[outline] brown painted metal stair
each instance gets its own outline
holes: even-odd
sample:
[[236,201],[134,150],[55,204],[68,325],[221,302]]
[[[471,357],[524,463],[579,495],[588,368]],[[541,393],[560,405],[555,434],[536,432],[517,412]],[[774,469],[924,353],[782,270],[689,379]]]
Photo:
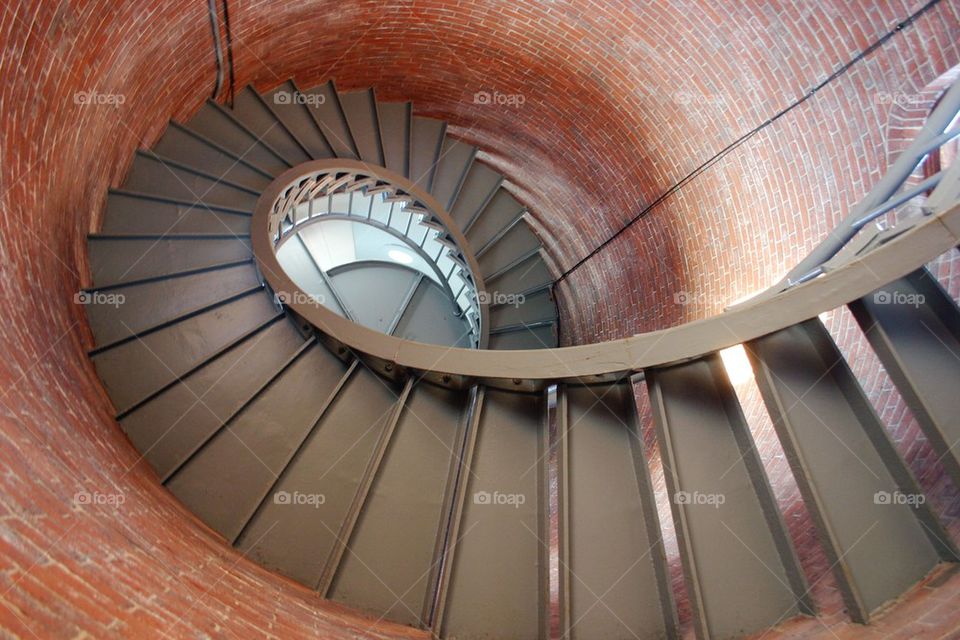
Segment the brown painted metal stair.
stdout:
[[[477,149],[446,135],[443,123],[413,115],[411,105],[379,103],[372,91],[338,93],[332,83],[301,93],[291,81],[263,97],[247,87],[232,111],[210,102],[186,125],[173,124],[154,150],[140,153],[123,188],[110,192],[102,231],[88,239],[94,297],[114,293],[115,306],[91,304],[88,315],[97,346],[90,355],[117,410],[120,424],[172,493],[244,555],[337,601],[450,638],[550,638],[553,613],[565,638],[674,638],[680,636],[662,535],[630,380],[584,385],[546,382],[540,391],[508,391],[481,382],[448,389],[416,377],[383,378],[348,349],[334,349],[278,306],[255,268],[248,238],[252,203],[270,178],[309,158],[360,157],[419,181],[448,208],[476,250],[489,288],[527,296],[527,305],[492,309],[491,348],[555,347],[557,315],[542,247],[497,174],[477,159]],[[923,495],[826,331],[816,318],[745,344],[764,398],[855,620],[867,622],[872,611],[903,593],[941,561],[957,561],[957,549],[927,506],[874,501],[874,495]],[[737,398],[717,353],[645,371],[696,634],[702,638],[734,638],[770,627],[793,615],[815,615],[806,583]],[[891,291],[925,294],[927,305],[879,306],[871,295],[850,306],[930,438],[957,478],[958,403],[960,330],[957,304],[923,270],[890,284]],[[551,531],[557,532],[558,598],[551,597]],[[314,99],[283,101],[284,92]]]

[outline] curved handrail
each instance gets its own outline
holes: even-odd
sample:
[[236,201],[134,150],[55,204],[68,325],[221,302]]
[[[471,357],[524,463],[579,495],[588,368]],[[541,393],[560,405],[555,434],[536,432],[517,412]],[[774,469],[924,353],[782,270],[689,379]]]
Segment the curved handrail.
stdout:
[[771,287],[769,291],[775,293],[820,275],[824,264],[834,256],[863,229],[866,224],[887,213],[904,202],[937,186],[944,172],[931,177],[910,191],[897,198],[897,192],[909,178],[919,163],[928,155],[959,135],[960,128],[946,131],[960,111],[960,82],[954,82],[944,93],[917,136],[889,167],[884,175],[863,199],[854,206],[843,220],[803,259],[778,282]]
[[[814,280],[793,287],[775,296],[748,302],[713,317],[670,328],[603,343],[530,351],[476,350],[437,346],[388,336],[353,323],[320,306],[295,303],[290,306],[340,349],[356,351],[371,365],[389,376],[406,370],[421,373],[430,380],[449,386],[462,386],[479,380],[487,385],[531,391],[552,382],[563,381],[589,384],[618,378],[649,368],[696,358],[791,326],[853,301],[917,269],[960,243],[960,203],[953,203],[950,208],[930,215],[885,243]],[[267,283],[276,290],[298,290],[277,262],[267,225],[274,203],[289,181],[303,171],[291,170],[276,180],[262,195],[253,215],[251,237],[255,256]],[[399,183],[406,189],[409,180]]]
[[[411,222],[418,214],[423,218],[415,223],[426,229],[421,245],[430,238],[430,230],[435,229],[438,235],[435,240],[442,248],[436,259],[427,255],[421,247],[417,249],[432,266],[453,299],[455,305],[459,306],[459,292],[453,295],[448,278],[459,269],[464,281],[472,285],[474,295],[467,295],[471,307],[466,310],[478,348],[486,348],[489,337],[488,311],[475,294],[484,290],[484,283],[477,261],[465,238],[450,215],[433,197],[405,178],[386,169],[355,160],[333,159],[302,163],[278,176],[260,197],[257,211],[263,214],[265,221],[259,228],[266,231],[271,243],[273,253],[307,224],[324,219],[333,219],[337,216],[328,212],[313,213],[313,201],[320,197],[365,190],[370,199],[382,194],[387,202],[402,202]],[[444,275],[436,263],[444,253],[448,254],[452,263],[450,274]],[[345,219],[381,226],[374,221],[348,214]],[[304,203],[310,203],[306,216],[300,209]],[[270,274],[266,269],[278,269],[261,264],[265,276]],[[293,293],[298,288],[282,289]],[[392,227],[384,227],[394,235]],[[409,238],[403,237],[408,245]]]

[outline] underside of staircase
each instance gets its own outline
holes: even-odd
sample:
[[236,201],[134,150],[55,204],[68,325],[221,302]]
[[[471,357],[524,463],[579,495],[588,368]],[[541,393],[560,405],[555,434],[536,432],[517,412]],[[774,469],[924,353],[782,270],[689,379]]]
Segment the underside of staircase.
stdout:
[[[123,429],[171,493],[243,555],[331,599],[380,618],[424,629],[441,638],[677,638],[681,630],[635,397],[636,383],[643,379],[653,411],[694,631],[699,638],[734,638],[763,631],[795,616],[819,615],[741,406],[717,350],[616,375],[562,375],[534,379],[509,373],[486,377],[386,363],[344,344],[278,297],[251,246],[251,222],[262,193],[281,175],[311,161],[341,159],[387,170],[408,180],[438,201],[467,242],[487,291],[525,299],[523,304],[490,303],[486,348],[507,353],[558,346],[558,318],[550,259],[517,200],[476,148],[448,134],[442,121],[415,115],[415,104],[378,102],[373,90],[338,92],[332,82],[303,91],[290,80],[263,95],[247,86],[229,107],[208,101],[187,123],[172,122],[156,146],[139,151],[121,188],[110,191],[102,227],[88,243],[93,286],[83,292],[96,345],[90,354]],[[849,617],[859,624],[959,554],[826,328],[815,316],[743,341],[752,370],[835,576]],[[956,483],[960,481],[960,425],[956,390],[960,381],[960,318],[957,303],[920,265],[848,305]],[[396,316],[386,334],[429,343],[417,329],[432,312],[414,287],[384,314]],[[343,215],[375,216],[372,187],[347,205]],[[954,165],[934,196],[955,208],[959,179]],[[885,237],[832,265],[838,271],[889,240]],[[899,300],[923,298],[924,305],[886,304],[884,294]],[[382,225],[393,220],[389,202]]]

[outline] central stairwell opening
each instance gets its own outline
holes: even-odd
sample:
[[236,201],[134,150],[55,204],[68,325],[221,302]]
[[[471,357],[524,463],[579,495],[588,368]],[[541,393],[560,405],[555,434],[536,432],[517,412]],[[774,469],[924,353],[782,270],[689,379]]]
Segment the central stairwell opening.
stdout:
[[[351,168],[340,161],[323,169],[312,163],[313,171],[291,178],[285,174],[276,181],[281,191],[268,224],[273,232],[273,250],[284,273],[318,302],[339,315],[366,327],[415,341],[471,348],[488,345],[488,316],[477,263],[448,214],[426,194],[414,195],[415,186],[408,183],[406,190],[390,181],[384,168],[373,173],[367,164],[358,163]],[[295,294],[279,292],[279,301]],[[292,172],[301,172],[308,167],[301,165]]]
[[[0,629],[12,637],[310,637],[479,639],[951,637],[960,629],[958,608],[960,310],[960,166],[956,161],[960,14],[952,2],[933,0],[913,10],[895,2],[867,11],[855,3],[703,7],[678,22],[675,3],[503,2],[229,3],[161,2],[146,23],[137,2],[9,6],[0,25],[7,161],[3,162],[1,379],[2,491]],[[126,43],[105,57],[103,43]]]

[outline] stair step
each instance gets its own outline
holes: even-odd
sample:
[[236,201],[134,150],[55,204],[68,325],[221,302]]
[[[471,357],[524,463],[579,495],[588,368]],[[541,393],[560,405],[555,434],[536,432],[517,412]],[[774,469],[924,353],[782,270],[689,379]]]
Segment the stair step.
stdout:
[[247,189],[218,178],[188,169],[167,159],[152,155],[152,152],[138,151],[131,168],[124,181],[122,189],[144,193],[153,193],[187,201],[251,211],[255,208],[258,198],[258,192]]
[[[284,471],[235,544],[245,555],[312,588],[316,588],[335,549],[341,524],[347,516],[368,463],[383,432],[389,425],[400,390],[362,366],[358,366],[322,417],[319,424]],[[296,496],[322,496],[322,509],[310,504],[296,504]],[[275,496],[291,496],[290,505]]]
[[431,192],[437,164],[439,160],[446,127],[444,122],[436,119],[414,116],[411,135],[410,156],[410,180],[421,189]]
[[558,316],[556,304],[550,289],[542,289],[531,294],[515,298],[510,302],[490,305],[489,318],[491,330],[506,326],[556,320]]
[[438,608],[435,614],[434,632],[441,637],[462,638],[509,638],[524,640],[549,637],[545,625],[549,600],[547,572],[546,474],[545,455],[548,447],[545,398],[542,394],[523,394],[485,388],[478,396],[478,406],[471,426],[476,442],[464,461],[468,468],[460,474],[464,485],[455,508],[454,524],[450,533]]
[[472,247],[479,248],[487,245],[496,237],[501,234],[518,220],[526,210],[505,188],[501,187],[496,192],[474,221],[466,227],[465,236]]
[[301,143],[274,114],[271,108],[253,88],[249,85],[236,95],[232,109],[232,115],[249,130],[280,154],[287,163],[292,166],[308,161],[311,157]]
[[558,388],[557,416],[559,484],[561,627],[570,640],[600,638],[630,638],[643,639],[678,638],[678,624],[655,499],[643,447],[632,384],[626,381],[619,384],[577,387],[562,385]]
[[324,136],[311,114],[307,105],[303,103],[308,97],[301,91],[291,79],[265,94],[263,98],[264,102],[276,117],[295,138],[313,159],[322,159],[335,157],[333,149]]
[[360,159],[338,98],[337,92],[333,80],[304,92],[310,96],[308,106],[317,124],[337,158]]
[[253,254],[247,238],[223,238],[217,239],[199,238],[139,239],[100,238],[93,236],[88,239],[88,255],[95,289],[132,281],[177,273],[224,263],[251,259]]
[[[401,311],[408,292],[417,279],[418,273],[404,267],[387,263],[365,265],[358,268],[340,268],[332,270],[329,274],[333,286],[339,294],[339,300],[349,310],[349,314],[353,321],[383,333],[387,332],[391,326],[395,326],[397,316]],[[376,282],[381,288],[376,295],[370,295],[370,282]],[[430,322],[424,329],[430,331],[435,322]]]
[[403,339],[432,344],[451,345],[464,348],[470,348],[469,325],[464,319],[459,326],[453,321],[457,314],[448,295],[432,279],[424,278],[406,305],[406,310],[396,323],[392,334]]
[[328,278],[311,256],[306,247],[301,236],[298,235],[283,244],[277,253],[278,260],[284,270],[302,290],[317,296],[317,300],[325,307],[343,317],[347,316],[339,299],[338,294],[334,291]]
[[410,143],[412,124],[412,103],[389,103],[379,102],[378,106],[378,118],[386,168],[405,177],[409,178],[410,156]]
[[483,163],[475,161],[471,166],[461,187],[454,203],[450,208],[451,216],[461,230],[469,228],[477,217],[497,192],[503,180],[501,175]]
[[399,420],[386,455],[371,488],[329,594],[330,598],[396,622],[421,627],[428,625],[450,505],[466,423],[469,392],[446,389],[421,382],[414,387]]
[[101,348],[143,333],[150,329],[182,317],[187,314],[261,286],[256,270],[250,262],[220,270],[207,271],[183,277],[149,282],[124,288],[115,292],[123,298],[112,298],[116,304],[99,304],[97,292],[91,292],[88,296],[91,303],[86,305],[87,316],[97,346]]
[[792,616],[813,612],[808,590],[744,416],[717,354],[687,363],[645,372],[655,419],[668,492],[697,636],[704,638],[733,638],[773,626]]
[[357,522],[370,495],[370,491],[382,465],[387,450],[391,445],[399,418],[407,401],[414,382],[413,378],[408,378],[394,404],[383,428],[378,435],[378,439],[358,481],[350,506],[336,533],[333,549],[327,559],[324,569],[316,586],[317,591],[325,597],[328,597],[347,551],[347,546],[355,533]]
[[446,135],[442,145],[431,189],[431,193],[446,211],[450,210],[472,164],[478,148]]
[[259,139],[221,106],[208,100],[186,124],[189,129],[213,141],[220,146],[271,175],[276,176],[290,168],[289,164],[263,140]]
[[279,321],[273,319],[195,371],[121,418],[121,425],[137,449],[142,452],[160,477],[165,477],[175,466],[215,432],[234,411],[267,381],[269,377],[303,345],[303,339],[289,321],[281,317]]
[[485,285],[488,292],[497,292],[501,294],[519,293],[546,286],[553,282],[553,277],[542,257],[539,253],[529,257],[518,263],[511,268],[496,275],[485,279]]
[[[229,540],[234,540],[241,532],[249,515],[257,508],[261,498],[271,487],[304,437],[308,434],[329,403],[328,397],[344,374],[346,367],[322,347],[315,345],[305,351],[233,419],[209,439],[165,482],[167,487],[206,523]],[[297,506],[283,505],[297,513]]]
[[955,484],[960,485],[960,447],[955,446],[960,440],[960,415],[957,411],[957,390],[960,386],[960,313],[955,302],[927,269],[923,268],[851,304],[850,308],[858,323],[912,411],[940,461],[953,478]]
[[222,177],[225,181],[239,185],[258,192],[266,188],[272,180],[271,176],[194,132],[175,122],[171,122],[164,134],[151,150],[156,155],[167,158],[204,173]]
[[404,317],[410,313],[411,303],[413,303],[421,287],[431,286],[429,282],[424,281],[429,279],[424,274],[418,274],[411,283],[400,302],[395,316],[390,324],[384,332],[388,335],[394,335]]
[[[489,273],[501,293],[530,293],[521,306],[491,305],[495,344],[503,348],[536,348],[557,343],[557,318],[545,263],[521,232],[508,227],[524,210],[502,187],[502,175],[476,160],[477,148],[448,136],[444,121],[414,116],[412,103],[378,103],[373,89],[338,93],[332,81],[303,93],[291,79],[263,96],[247,85],[228,108],[208,100],[186,124],[171,122],[154,149],[139,151],[121,189],[110,190],[102,230],[87,239],[92,284],[87,312],[96,347],[89,354],[124,431],[175,497],[244,555],[333,599],[395,622],[443,632],[444,637],[548,638],[547,468],[544,456],[549,445],[546,393],[520,394],[485,388],[447,389],[413,377],[387,381],[358,359],[344,362],[314,338],[303,319],[288,311],[261,282],[250,241],[252,213],[263,190],[282,172],[315,158],[358,159],[408,177],[435,196],[457,225],[490,242]],[[421,341],[470,347],[476,337],[441,285],[423,276],[396,278],[394,299],[353,296],[371,276],[348,268],[322,273],[309,253],[309,233],[280,247],[281,264],[303,291],[324,293],[324,306],[387,333]],[[603,446],[620,476],[610,490],[634,501],[599,532],[626,555],[654,545],[641,471],[647,472],[641,455],[632,451],[633,432],[622,431],[596,444],[572,439],[575,465],[583,464],[588,447]],[[670,621],[659,616],[662,583],[649,574],[663,556],[659,553],[630,570],[614,591],[613,610],[639,634],[666,629]],[[411,214],[359,191],[330,197],[329,210],[375,220],[405,232]],[[586,619],[571,634],[604,633],[614,626],[605,612],[587,612],[586,594],[573,597]],[[582,420],[606,434],[615,421],[599,407],[587,406]],[[442,244],[429,237],[425,244],[444,272],[455,267]],[[597,485],[586,475],[573,477],[572,489],[593,491]],[[615,572],[608,564],[588,575],[602,583]],[[491,616],[474,605],[480,596],[504,616]],[[577,546],[567,560],[579,562],[591,552]],[[590,524],[576,520],[574,540]],[[575,495],[573,514],[587,509]],[[508,256],[511,247],[530,251]]]
[[502,328],[496,333],[491,332],[488,343],[488,349],[507,350],[519,350],[552,348],[558,346],[558,334],[557,325],[554,321],[543,324],[538,323],[527,326],[521,325],[515,325],[506,330]]
[[117,347],[91,356],[99,376],[118,411],[122,412],[149,394],[185,373],[227,344],[274,316],[276,311],[269,297],[258,291],[227,304],[152,333],[140,339],[127,342]]
[[378,119],[376,98],[372,89],[362,91],[338,92],[339,101],[361,159],[366,162],[379,166],[385,166],[383,144],[380,138],[380,126]]
[[485,247],[481,247],[476,253],[477,261],[484,278],[490,278],[522,260],[537,252],[540,248],[540,241],[522,218],[514,223],[512,227]]
[[[346,296],[349,292],[342,292],[334,282],[333,271],[327,272],[322,269],[316,257],[327,253],[328,248],[321,229],[315,226],[303,229],[298,238],[299,247],[297,256],[289,254],[295,247],[285,250],[285,258],[302,270],[299,272],[307,283],[318,284],[321,279],[324,284],[316,289],[317,294],[330,295],[324,301],[348,319],[357,322],[357,316]],[[330,198],[330,210],[345,213],[349,211],[352,194],[336,194]]]
[[163,234],[174,236],[181,234],[216,233],[248,234],[250,229],[250,213],[206,206],[202,204],[158,198],[144,194],[113,190],[108,193],[106,211],[101,231],[104,234]]
[[811,512],[852,619],[866,624],[873,610],[898,597],[926,575],[941,560],[957,560],[956,552],[917,484],[832,339],[817,318],[752,341],[745,346],[757,373],[757,382],[808,508]]
[[[235,261],[229,261],[193,269],[189,269],[178,272],[140,279],[126,281],[121,283],[95,288],[97,287],[86,288],[82,290],[86,293],[101,292],[122,292],[124,289],[166,280],[186,277],[199,274],[223,270],[243,265],[250,265],[254,263],[253,259],[248,257],[244,259]],[[94,301],[89,299],[84,303]]]
[[165,234],[123,233],[114,233],[110,234],[91,234],[87,236],[89,241],[102,240],[136,241],[138,240],[155,241],[168,239],[185,240],[224,240],[247,239],[250,234],[239,235],[228,233],[201,233],[179,234],[175,236],[169,237]]

